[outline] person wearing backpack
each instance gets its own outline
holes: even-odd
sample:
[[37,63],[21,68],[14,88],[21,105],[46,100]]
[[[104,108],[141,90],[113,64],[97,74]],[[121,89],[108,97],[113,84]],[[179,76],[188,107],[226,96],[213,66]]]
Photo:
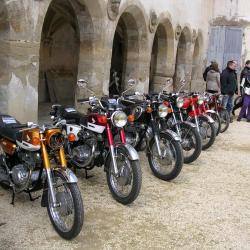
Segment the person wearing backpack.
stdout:
[[242,107],[238,118],[237,121],[241,121],[242,117],[243,119],[245,115],[247,112],[247,121],[250,122],[250,60],[247,60],[245,66],[245,67],[241,73],[241,94],[243,97],[243,105]]

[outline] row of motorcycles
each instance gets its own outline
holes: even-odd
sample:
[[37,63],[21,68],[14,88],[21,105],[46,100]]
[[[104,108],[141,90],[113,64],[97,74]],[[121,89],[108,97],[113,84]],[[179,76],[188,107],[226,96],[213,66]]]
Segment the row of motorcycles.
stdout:
[[[138,152],[145,151],[152,174],[165,181],[174,180],[180,173],[184,163],[192,163],[198,158],[202,150],[206,150],[212,146],[217,135],[224,132],[228,129],[230,121],[227,111],[222,108],[220,95],[204,93],[185,93],[180,90],[176,93],[169,93],[165,90],[170,85],[168,81],[160,93],[146,94],[132,91],[137,83],[133,80],[129,80],[128,89],[119,96],[108,97],[106,96],[98,98],[92,91],[90,97],[77,100],[80,104],[88,104],[88,111],[84,115],[75,109],[56,104],[52,106],[50,113],[52,124],[40,126],[33,123],[22,124],[13,117],[8,115],[0,115],[0,184],[4,187],[12,190],[12,204],[14,205],[16,194],[23,192],[27,193],[32,201],[39,197],[32,197],[32,193],[42,189],[41,206],[47,208],[48,214],[53,226],[59,235],[66,239],[71,239],[77,236],[82,228],[84,217],[83,201],[77,184],[78,180],[74,172],[77,168],[84,170],[87,178],[89,171],[96,167],[104,166],[109,189],[114,199],[120,203],[126,205],[132,203],[139,196],[142,180],[142,174]],[[79,80],[77,84],[81,88],[89,89],[85,80]],[[185,86],[185,81],[181,81],[181,87]]]

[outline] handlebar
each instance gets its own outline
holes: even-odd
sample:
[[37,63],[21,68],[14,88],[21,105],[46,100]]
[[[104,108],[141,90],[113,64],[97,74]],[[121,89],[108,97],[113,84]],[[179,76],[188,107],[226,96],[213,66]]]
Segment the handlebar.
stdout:
[[84,102],[88,102],[89,100],[89,98],[84,98],[80,99],[77,99],[78,104],[79,103]]

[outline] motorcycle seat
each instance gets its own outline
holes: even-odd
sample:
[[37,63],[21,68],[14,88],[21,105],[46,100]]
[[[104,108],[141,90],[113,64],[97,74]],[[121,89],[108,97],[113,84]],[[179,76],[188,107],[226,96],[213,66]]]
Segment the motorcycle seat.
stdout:
[[13,142],[17,141],[15,140],[21,141],[22,139],[22,133],[20,132],[20,128],[13,128],[9,126],[5,127],[1,127],[0,130],[0,136],[5,138]]
[[64,112],[63,117],[66,121],[70,121],[70,123],[75,123],[79,125],[79,124],[86,125],[87,125],[88,118],[89,117],[81,113],[76,111],[71,111],[73,112]]
[[0,114],[0,136],[10,140],[13,141],[17,141],[15,140],[20,139],[21,133],[19,133],[20,129],[20,127],[17,127],[21,125],[19,121],[18,121],[13,117],[9,115]]

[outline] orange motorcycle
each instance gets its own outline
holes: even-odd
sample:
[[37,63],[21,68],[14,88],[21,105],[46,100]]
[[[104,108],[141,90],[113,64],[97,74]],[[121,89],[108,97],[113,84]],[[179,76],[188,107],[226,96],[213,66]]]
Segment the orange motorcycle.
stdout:
[[77,236],[82,228],[84,215],[82,198],[77,183],[77,179],[75,175],[71,170],[67,168],[63,146],[64,142],[64,136],[59,128],[47,127],[46,126],[40,127],[32,123],[24,124],[20,124],[14,117],[7,115],[0,115],[0,185],[12,189],[12,203],[14,206],[15,195],[22,192],[26,192],[32,201],[40,197],[32,198],[32,193],[39,190],[43,190],[41,203],[42,207],[46,207],[51,221],[55,229],[60,236],[66,239],[71,239]]

